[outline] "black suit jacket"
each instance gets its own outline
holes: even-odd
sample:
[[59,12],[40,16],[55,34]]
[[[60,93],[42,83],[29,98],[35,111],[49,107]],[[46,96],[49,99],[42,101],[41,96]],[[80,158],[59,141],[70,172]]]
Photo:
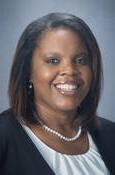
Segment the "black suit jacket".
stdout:
[[[4,112],[0,115],[0,175],[54,175],[54,173],[49,166],[42,156],[41,154],[31,140],[17,120],[13,113],[9,110]],[[99,118],[100,122],[101,123],[99,128],[95,129],[90,127],[89,131],[92,136],[94,141],[98,148],[100,153],[101,154],[104,161],[111,174],[111,175],[115,175],[115,123],[112,122],[101,118]],[[90,171],[89,174],[90,175]]]

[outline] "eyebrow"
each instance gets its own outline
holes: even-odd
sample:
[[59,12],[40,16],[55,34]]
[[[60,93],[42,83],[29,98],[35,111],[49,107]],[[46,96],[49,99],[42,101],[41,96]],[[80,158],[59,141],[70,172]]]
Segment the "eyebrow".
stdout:
[[86,52],[82,52],[78,54],[76,54],[72,57],[79,57],[84,56],[88,56],[90,55]]
[[[42,58],[47,58],[53,56],[59,58],[61,58],[61,55],[59,53],[55,52],[48,52],[50,53],[46,53],[42,55],[44,57]],[[84,52],[78,53],[71,55],[71,58],[79,57],[78,58],[82,56],[84,56],[88,57],[89,55],[86,51],[82,51]]]
[[59,53],[55,52],[51,52],[43,54],[43,57],[51,57],[49,56],[61,57],[61,55]]

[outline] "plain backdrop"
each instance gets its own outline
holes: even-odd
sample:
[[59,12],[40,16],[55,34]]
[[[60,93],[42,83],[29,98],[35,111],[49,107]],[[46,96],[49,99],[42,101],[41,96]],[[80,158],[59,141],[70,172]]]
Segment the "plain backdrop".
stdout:
[[103,60],[104,76],[104,87],[101,99],[99,105],[98,110],[98,114],[103,117],[115,121],[115,0],[0,0],[0,112],[1,112],[9,107],[7,90],[8,86],[9,75],[15,49],[19,38],[26,26],[35,19],[40,17],[50,12],[66,12],[71,13],[77,16],[82,18],[90,27],[94,34],[97,40],[101,50]]

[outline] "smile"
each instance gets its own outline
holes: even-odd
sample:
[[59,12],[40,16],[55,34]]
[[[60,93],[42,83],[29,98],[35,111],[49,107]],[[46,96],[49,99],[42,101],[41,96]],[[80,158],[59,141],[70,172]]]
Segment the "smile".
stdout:
[[57,84],[56,87],[59,92],[64,95],[75,95],[79,86],[74,84],[75,85],[71,84]]

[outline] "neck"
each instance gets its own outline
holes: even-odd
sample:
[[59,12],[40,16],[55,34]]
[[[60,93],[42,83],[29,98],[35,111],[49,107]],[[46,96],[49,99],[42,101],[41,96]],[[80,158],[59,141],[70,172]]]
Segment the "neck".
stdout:
[[68,130],[72,129],[71,130],[79,126],[76,126],[76,110],[70,111],[53,111],[46,108],[46,106],[41,105],[43,106],[37,104],[36,107],[37,114],[39,115],[40,119],[41,120],[48,126],[52,128],[54,128],[58,130]]

